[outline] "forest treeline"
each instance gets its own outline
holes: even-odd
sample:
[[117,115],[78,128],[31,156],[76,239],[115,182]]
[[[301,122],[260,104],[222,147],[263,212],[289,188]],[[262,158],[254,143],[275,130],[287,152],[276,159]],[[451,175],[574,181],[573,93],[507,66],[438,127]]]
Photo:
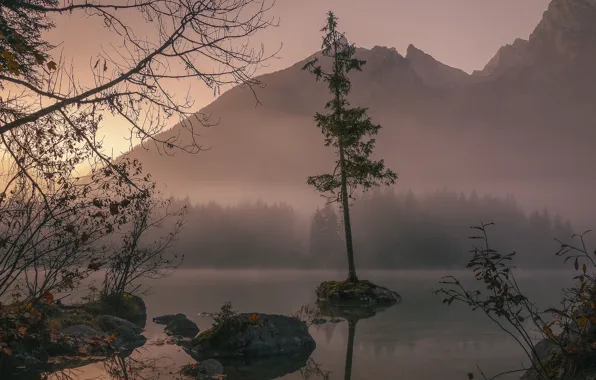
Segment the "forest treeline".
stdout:
[[[470,227],[479,221],[496,223],[491,232],[491,245],[503,252],[517,250],[516,265],[527,268],[553,268],[561,264],[555,253],[560,245],[553,238],[568,240],[573,233],[571,224],[545,210],[525,213],[512,196],[505,197],[479,196],[474,192],[468,195],[445,190],[422,196],[411,193],[398,193],[376,189],[356,197],[352,210],[357,265],[363,268],[394,269],[417,268],[460,268],[469,261],[473,242],[467,237],[474,234]],[[306,217],[286,204],[268,204],[260,201],[227,206],[211,203],[189,206],[184,227],[174,248],[185,257],[183,267],[247,268],[345,268],[345,244],[342,237],[341,213],[335,206],[327,205]],[[174,200],[174,204],[189,204],[188,200]]]

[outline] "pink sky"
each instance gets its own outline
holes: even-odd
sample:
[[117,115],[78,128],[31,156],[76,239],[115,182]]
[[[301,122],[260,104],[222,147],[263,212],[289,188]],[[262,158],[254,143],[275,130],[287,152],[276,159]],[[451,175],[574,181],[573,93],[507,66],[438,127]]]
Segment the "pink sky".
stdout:
[[[339,18],[339,28],[346,33],[349,40],[360,47],[371,48],[376,45],[394,47],[404,56],[408,45],[412,44],[444,63],[464,70],[469,73],[476,69],[482,69],[502,45],[514,42],[514,38],[528,38],[547,8],[550,0],[318,0],[277,0],[270,14],[279,19],[279,27],[266,30],[251,40],[254,45],[263,42],[267,53],[273,53],[283,44],[277,59],[273,60],[261,73],[283,69],[309,56],[320,48],[321,40],[320,29],[325,22],[325,12],[333,10]],[[80,75],[84,77],[96,54],[116,41],[109,41],[100,19],[81,17],[80,13],[75,17],[67,15],[57,21],[57,28],[51,32],[50,40],[60,46],[55,53],[62,54],[77,67]],[[103,125],[106,136],[105,147],[117,155],[129,147],[129,142],[123,139],[127,130],[116,120],[110,120]],[[214,100],[213,91],[205,87],[193,85],[190,90],[196,102],[197,111]],[[174,91],[185,94],[189,89],[189,84],[182,82],[174,85]],[[137,24],[134,29],[145,30],[144,24]],[[151,33],[152,28],[147,24],[146,32]],[[133,25],[137,20],[129,20]]]

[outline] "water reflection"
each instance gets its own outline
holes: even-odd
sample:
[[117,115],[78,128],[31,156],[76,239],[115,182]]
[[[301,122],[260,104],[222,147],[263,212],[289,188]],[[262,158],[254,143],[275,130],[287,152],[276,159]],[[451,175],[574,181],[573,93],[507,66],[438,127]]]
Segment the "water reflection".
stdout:
[[354,304],[346,304],[336,305],[326,302],[318,302],[317,304],[320,310],[320,315],[331,318],[341,318],[346,320],[348,324],[348,333],[344,373],[344,380],[351,380],[354,348],[354,343],[356,332],[356,328],[357,324],[360,320],[372,318],[378,313],[387,309],[389,307],[372,305],[366,306],[362,306]]

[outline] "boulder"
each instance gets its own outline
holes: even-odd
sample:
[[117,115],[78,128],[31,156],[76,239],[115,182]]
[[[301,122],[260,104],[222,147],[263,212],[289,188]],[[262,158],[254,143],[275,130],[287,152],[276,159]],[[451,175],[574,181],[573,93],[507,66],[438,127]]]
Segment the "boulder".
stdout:
[[168,335],[172,336],[172,335],[176,336],[187,337],[191,338],[196,336],[200,331],[197,325],[192,321],[182,314],[179,314],[176,318],[172,319],[167,325],[164,331]]
[[142,335],[143,329],[131,322],[127,320],[109,315],[103,315],[98,318],[98,325],[101,330],[109,335],[114,334],[116,338],[115,346],[129,349],[141,346],[146,342],[146,338]]
[[185,350],[192,356],[199,361],[210,358],[261,357],[293,354],[306,351],[312,352],[317,345],[309,333],[306,323],[295,318],[279,315],[272,315],[256,313],[249,313],[236,315],[223,323],[215,326],[197,336]]
[[363,280],[358,282],[340,281],[326,281],[320,284],[316,290],[316,294],[319,300],[335,304],[373,305],[392,305],[401,301],[401,296],[397,293],[386,288],[376,285],[369,281]]
[[183,314],[179,313],[180,314],[172,314],[155,317],[153,318],[153,322],[157,324],[167,325],[171,323],[174,320],[178,318],[185,318],[187,317]]
[[73,325],[59,331],[62,334],[72,337],[84,338],[103,337],[105,336],[105,333],[99,331],[87,325]]

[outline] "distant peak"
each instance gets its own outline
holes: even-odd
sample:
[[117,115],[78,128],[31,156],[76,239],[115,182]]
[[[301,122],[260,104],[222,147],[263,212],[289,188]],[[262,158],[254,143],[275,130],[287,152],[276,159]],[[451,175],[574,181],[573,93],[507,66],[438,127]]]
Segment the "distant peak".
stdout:
[[409,45],[407,49],[406,58],[408,58],[414,55],[428,55],[423,51],[412,44],[409,44]]
[[440,62],[430,55],[426,53],[412,44],[410,44],[407,49],[406,59],[410,61],[414,70],[423,80],[428,86],[443,88],[450,88],[462,86],[468,83],[468,74],[461,70],[451,67]]

